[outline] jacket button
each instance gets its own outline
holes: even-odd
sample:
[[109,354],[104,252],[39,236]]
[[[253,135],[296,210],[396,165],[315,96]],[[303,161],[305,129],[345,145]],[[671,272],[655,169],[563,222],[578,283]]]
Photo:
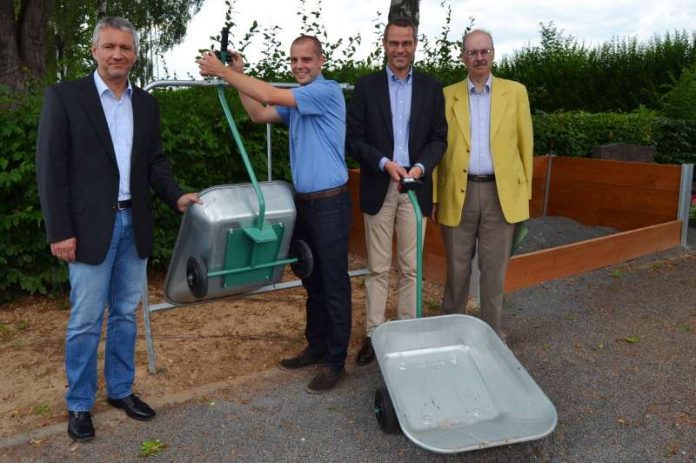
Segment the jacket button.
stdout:
[[465,189],[463,189],[459,190],[463,193],[465,192]]
[[117,206],[116,205],[112,205],[112,210],[116,210],[117,208]]

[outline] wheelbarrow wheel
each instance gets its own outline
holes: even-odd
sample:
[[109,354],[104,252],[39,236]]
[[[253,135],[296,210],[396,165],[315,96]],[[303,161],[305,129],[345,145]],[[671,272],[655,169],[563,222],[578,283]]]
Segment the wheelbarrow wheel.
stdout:
[[208,282],[207,267],[204,261],[199,256],[190,256],[187,262],[186,270],[187,284],[192,294],[198,299],[204,298],[207,294],[208,288]]
[[291,243],[289,256],[298,260],[290,265],[293,272],[298,278],[303,279],[307,278],[312,274],[313,268],[313,257],[311,249],[305,241],[301,240],[295,240]]
[[388,434],[395,434],[400,431],[400,427],[396,413],[393,404],[386,386],[380,386],[375,392],[374,412],[381,430]]

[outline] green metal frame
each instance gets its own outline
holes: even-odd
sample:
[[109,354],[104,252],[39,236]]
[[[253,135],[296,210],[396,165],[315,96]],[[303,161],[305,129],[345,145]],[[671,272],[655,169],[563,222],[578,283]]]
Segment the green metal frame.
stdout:
[[423,247],[422,224],[422,213],[414,191],[410,189],[407,193],[414,210],[416,218],[417,252],[417,263],[416,286],[416,318],[422,318],[422,267]]
[[[225,96],[225,85],[221,84],[217,88],[219,100],[250,180],[257,198],[259,209],[254,225],[237,229],[229,229],[226,248],[224,270],[209,272],[207,277],[225,276],[223,284],[226,287],[271,279],[275,267],[296,262],[296,258],[276,260],[285,231],[283,223],[272,225],[265,223],[266,206],[263,194]],[[227,50],[221,50],[221,56],[222,62],[226,62]]]

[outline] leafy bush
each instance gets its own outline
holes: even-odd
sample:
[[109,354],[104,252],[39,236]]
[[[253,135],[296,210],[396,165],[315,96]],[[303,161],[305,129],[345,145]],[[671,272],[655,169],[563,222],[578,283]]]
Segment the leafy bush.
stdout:
[[663,96],[663,112],[669,118],[685,120],[696,122],[696,62],[691,67],[684,71],[681,76],[672,89]]
[[653,127],[654,144],[657,150],[656,161],[662,163],[678,164],[683,163],[696,163],[696,122],[681,120],[674,120],[660,117],[655,120]]
[[628,114],[604,113],[593,114],[580,111],[548,114],[538,114],[533,116],[534,130],[534,153],[539,154],[552,154],[582,157],[589,156],[594,146],[609,143],[627,143],[647,145],[653,145],[653,125],[656,119],[655,113],[643,110]]
[[10,298],[15,292],[40,293],[63,286],[67,277],[66,269],[51,256],[46,243],[41,212],[39,205],[34,155],[34,149],[41,96],[36,93],[18,95],[0,91],[0,270],[0,301]]

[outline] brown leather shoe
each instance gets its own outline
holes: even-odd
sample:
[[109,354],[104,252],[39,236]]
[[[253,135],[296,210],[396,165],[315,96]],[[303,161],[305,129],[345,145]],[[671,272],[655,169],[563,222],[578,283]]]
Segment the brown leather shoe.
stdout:
[[306,392],[313,394],[320,394],[334,388],[338,382],[345,374],[345,369],[343,368],[337,371],[333,370],[326,366],[324,366],[318,374],[311,381],[306,388]]
[[371,337],[366,337],[364,342],[356,358],[356,364],[360,366],[366,365],[372,362],[375,358],[375,353],[371,343]]

